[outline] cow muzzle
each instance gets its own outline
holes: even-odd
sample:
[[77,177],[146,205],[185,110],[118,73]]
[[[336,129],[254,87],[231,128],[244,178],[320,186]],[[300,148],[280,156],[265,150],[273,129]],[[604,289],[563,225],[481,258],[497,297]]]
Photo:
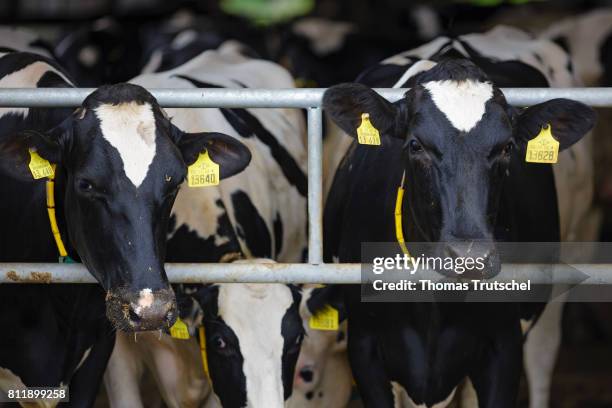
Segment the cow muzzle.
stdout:
[[500,259],[494,243],[490,241],[482,240],[484,241],[465,241],[449,242],[445,243],[443,250],[443,254],[445,258],[452,258],[454,267],[451,269],[445,269],[440,272],[447,276],[474,279],[489,279],[499,274],[501,267]]
[[122,288],[109,290],[106,299],[106,303],[107,317],[115,326],[118,330],[130,332],[167,329],[174,324],[178,315],[175,295],[171,287],[163,289],[153,290],[146,288],[136,292]]

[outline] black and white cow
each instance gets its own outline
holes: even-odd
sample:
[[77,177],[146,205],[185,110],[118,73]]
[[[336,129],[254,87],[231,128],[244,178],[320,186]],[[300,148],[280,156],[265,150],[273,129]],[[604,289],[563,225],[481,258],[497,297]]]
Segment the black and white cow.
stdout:
[[[190,338],[185,340],[151,334],[139,335],[137,342],[129,335],[118,332],[116,345],[105,376],[105,383],[111,407],[129,406],[134,408],[146,406],[146,396],[142,395],[140,380],[147,368],[153,372],[160,394],[168,407],[198,406],[213,407],[281,407],[292,391],[293,374],[304,334],[300,313],[301,289],[293,285],[271,284],[216,284],[204,286],[194,294],[182,298],[181,318],[190,327]],[[201,359],[198,328],[201,324],[205,325],[208,374],[204,372]],[[247,263],[269,263],[274,261],[263,259],[250,259],[236,262]],[[191,302],[198,301],[199,307]]]
[[[219,129],[241,141],[253,153],[249,170],[217,186],[195,189],[181,189],[173,206],[167,253],[167,260],[177,262],[227,262],[241,256],[248,258],[270,258],[284,262],[299,262],[304,259],[306,244],[306,158],[304,121],[299,111],[284,109],[221,109],[165,109],[173,123],[185,129],[201,127]],[[292,355],[301,342],[302,325],[298,312],[299,291],[284,285],[217,285],[200,290],[194,297],[202,303],[207,342],[214,351],[219,336],[229,336],[222,338],[229,349],[210,355],[211,375],[215,393],[225,406],[278,406],[290,394],[296,355]],[[290,88],[294,80],[283,68],[271,62],[248,58],[241,53],[239,48],[226,44],[217,50],[207,51],[173,70],[139,76],[131,81],[146,87],[199,88]],[[131,400],[137,400],[138,389],[125,390],[121,366],[139,356],[127,349],[123,354],[119,349],[112,357],[106,377],[107,391],[117,401],[123,400],[129,391]],[[172,382],[163,380],[166,374],[153,367],[164,395],[172,395]],[[138,354],[158,355],[165,349],[148,344]],[[177,406],[177,398],[165,398],[166,405]],[[179,366],[181,357],[177,354],[170,366]],[[257,373],[257,367],[266,372],[266,377]],[[201,368],[201,362],[193,360],[193,364]],[[236,357],[243,360],[243,365],[237,364]],[[294,324],[299,319],[299,331]]]
[[294,369],[297,361],[304,333],[299,309],[301,297],[299,288],[278,284],[224,284],[208,286],[198,292],[195,296],[202,307],[204,314],[203,324],[205,325],[208,363],[213,390],[224,408],[257,407],[283,407],[285,402],[292,394]]
[[[515,30],[501,28],[485,34],[438,39],[418,49],[401,53],[362,75],[360,84],[345,84],[329,88],[324,98],[324,109],[345,133],[354,137],[363,112],[370,114],[373,125],[381,131],[382,146],[376,148],[352,143],[335,176],[325,209],[325,257],[326,261],[359,262],[362,242],[394,242],[396,238],[393,215],[397,188],[405,170],[407,199],[403,204],[403,232],[409,241],[463,242],[484,242],[482,256],[490,260],[487,272],[492,275],[499,269],[494,241],[558,241],[573,230],[567,220],[580,216],[570,202],[561,204],[562,191],[554,187],[572,180],[559,179],[550,166],[524,163],[526,142],[536,135],[549,122],[564,151],[582,138],[594,126],[594,111],[579,103],[560,98],[519,111],[508,105],[499,86],[550,86],[547,77],[572,79],[560,65],[548,62],[551,54],[567,58],[561,49],[548,42],[537,42]],[[361,304],[359,287],[344,288],[344,299],[349,321],[348,351],[355,380],[366,406],[394,406],[394,401],[408,401],[414,405],[446,407],[461,380],[472,380],[480,407],[514,407],[520,378],[523,338],[520,321],[528,317],[520,304],[468,304],[429,303]],[[403,99],[391,105],[369,87],[394,86],[411,88]],[[581,161],[569,160],[569,174],[584,176]],[[537,68],[550,63],[548,72]],[[567,153],[561,154],[561,161],[567,161]]]
[[[612,85],[612,8],[602,8],[580,15],[569,17],[554,24],[538,35],[543,38],[553,41],[561,46],[570,54],[575,72],[584,86],[604,86],[608,87]],[[609,109],[598,109],[600,117],[598,125],[594,131],[594,143],[597,147],[595,151],[596,187],[599,200],[609,208],[612,203],[612,168],[609,157],[612,152],[612,143],[609,136],[612,125],[612,115]]]
[[571,56],[573,69],[585,86],[610,86],[612,82],[612,73],[606,68],[606,64],[612,63],[612,8],[603,8],[591,11],[582,15],[572,16],[555,23],[538,34],[539,38],[547,39],[556,43],[560,46]]
[[302,301],[300,311],[304,323],[305,337],[296,366],[294,377],[294,392],[285,407],[290,408],[327,407],[345,407],[350,399],[353,386],[352,376],[346,352],[347,339],[346,334],[347,328],[346,321],[339,325],[338,330],[317,330],[310,327],[309,322],[312,314],[307,305],[312,294],[318,285],[305,285],[302,289]]
[[[526,68],[529,72],[522,77],[520,85],[527,86],[529,81],[532,86],[571,87],[580,85],[580,78],[575,77],[569,55],[558,46],[545,39],[535,39],[521,30],[500,26],[488,32],[461,36],[456,41],[442,37],[420,47],[389,58],[363,74],[360,80],[374,87],[403,86],[410,77],[433,66],[431,59],[438,53],[446,50],[463,57],[484,56],[498,61],[498,71],[511,70],[513,66]],[[586,136],[580,143],[561,153],[559,163],[553,167],[561,228],[561,240],[566,241],[583,241],[588,242],[597,240],[600,218],[594,204],[593,155],[590,139]],[[529,380],[530,402],[532,407],[546,406],[556,354],[561,338],[560,329],[563,301],[548,304],[537,325],[531,328],[525,346],[525,369]],[[324,190],[329,192],[334,172],[352,140],[336,127],[332,125],[324,142]],[[510,82],[506,86],[517,86]]]
[[[34,181],[28,167],[30,149],[35,149],[41,157],[57,164],[55,190],[58,224],[70,256],[83,262],[102,287],[92,285],[43,287],[38,285],[1,286],[2,323],[11,328],[0,337],[0,365],[3,371],[3,388],[22,383],[31,386],[54,386],[71,383],[73,404],[91,404],[115,337],[105,315],[117,329],[134,331],[166,328],[176,320],[176,302],[164,270],[166,235],[172,204],[187,169],[204,148],[221,167],[221,178],[229,177],[245,168],[251,158],[248,149],[235,139],[219,133],[185,133],[171,123],[151,95],[141,87],[127,83],[101,88],[89,95],[78,110],[31,108],[2,108],[0,143],[0,188],[2,192],[0,240],[0,261],[5,262],[54,262],[58,255],[47,216],[44,180]],[[27,53],[5,53],[0,56],[1,87],[71,87],[71,83],[59,67],[44,57]]]

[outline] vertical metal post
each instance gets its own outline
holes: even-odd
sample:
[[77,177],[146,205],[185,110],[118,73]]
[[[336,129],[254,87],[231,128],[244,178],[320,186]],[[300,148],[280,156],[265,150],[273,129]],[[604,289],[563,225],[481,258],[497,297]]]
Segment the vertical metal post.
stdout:
[[307,122],[308,130],[308,215],[309,237],[309,245],[308,260],[310,264],[322,264],[322,258],[322,174],[322,109],[319,107],[308,108]]

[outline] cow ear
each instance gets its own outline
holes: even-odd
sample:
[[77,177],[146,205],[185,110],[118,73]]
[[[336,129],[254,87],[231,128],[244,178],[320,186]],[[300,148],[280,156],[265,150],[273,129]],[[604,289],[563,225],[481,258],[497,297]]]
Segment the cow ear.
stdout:
[[396,124],[398,119],[398,108],[370,88],[364,85],[356,83],[345,83],[328,88],[323,97],[323,108],[335,123],[348,135],[355,138],[357,137],[357,129],[360,125],[362,121],[362,115],[367,113],[373,126],[382,134],[386,134],[391,136],[400,137]]
[[592,129],[596,121],[596,112],[587,105],[572,100],[564,99],[554,99],[543,103],[532,106],[524,110],[518,115],[516,133],[519,142],[526,143],[538,135],[543,127],[550,125],[553,137],[559,142],[561,151],[571,146],[578,141],[588,132]]
[[251,154],[249,150],[243,143],[232,137],[222,133],[212,132],[186,133],[181,131],[172,124],[175,142],[183,157],[184,162],[188,166],[194,163],[202,152],[207,150],[211,159],[220,167],[220,178],[224,179],[239,173],[247,167],[251,159]]
[[346,317],[346,313],[344,305],[342,287],[339,285],[327,285],[323,287],[317,287],[303,288],[302,293],[302,298],[300,306],[300,314],[303,320],[307,320],[328,305],[339,311],[339,321],[342,322]]
[[177,304],[179,316],[184,323],[187,324],[190,335],[194,336],[197,329],[202,323],[203,317],[203,310],[197,301],[191,296],[180,290],[175,290]]
[[61,163],[64,159],[66,148],[70,145],[70,141],[72,137],[72,117],[69,117],[56,127],[46,132],[42,132],[34,130],[26,130],[7,136],[0,144],[0,171],[10,176],[22,181],[32,181],[34,178],[29,168],[31,159],[30,150],[36,151],[39,156],[53,164]]
[[213,316],[217,315],[217,309],[218,287],[212,284],[205,284],[194,293],[191,295],[196,301],[200,306],[203,312],[204,317],[213,315]]

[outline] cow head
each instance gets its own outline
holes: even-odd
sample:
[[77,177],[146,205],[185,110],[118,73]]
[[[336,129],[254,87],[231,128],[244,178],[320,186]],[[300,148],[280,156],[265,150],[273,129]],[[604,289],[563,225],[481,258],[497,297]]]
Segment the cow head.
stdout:
[[294,370],[298,356],[304,332],[299,312],[301,294],[296,287],[279,284],[222,284],[209,286],[202,289],[194,296],[203,309],[207,351],[209,369],[214,391],[224,407],[282,407],[284,401],[291,395]]
[[232,137],[218,133],[185,133],[173,126],[152,95],[137,85],[119,84],[100,88],[88,96],[80,108],[55,128],[45,133],[25,131],[0,146],[0,152],[11,160],[13,171],[23,178],[33,179],[28,170],[29,156],[28,149],[36,149],[40,156],[58,165],[57,196],[63,207],[67,234],[73,247],[89,270],[107,291],[107,315],[117,328],[128,331],[161,329],[172,324],[176,318],[176,303],[174,294],[167,280],[164,264],[168,221],[174,200],[187,172],[187,167],[196,161],[202,151],[207,150],[212,160],[220,166],[220,178],[228,177],[243,170],[250,162],[250,151]]
[[[309,321],[312,316],[328,304],[335,308],[339,311],[339,319],[343,320],[346,314],[341,299],[340,286],[332,285],[322,288],[310,286],[302,289],[302,297],[300,312],[306,334],[302,346],[295,370],[292,400],[298,406],[308,403],[313,406],[346,406],[350,397],[352,386],[352,376],[348,362],[347,353],[347,325],[345,321],[340,324],[338,330],[317,330],[310,327]],[[328,391],[333,388],[333,392]]]
[[410,231],[409,240],[416,242],[439,242],[436,255],[453,258],[468,257],[483,259],[482,277],[495,275],[501,267],[493,241],[493,230],[498,209],[501,187],[512,158],[524,160],[526,143],[549,123],[562,151],[580,140],[594,125],[595,115],[592,109],[580,103],[565,99],[556,99],[519,111],[508,105],[501,91],[470,60],[444,60],[430,69],[415,76],[411,88],[399,102],[391,103],[366,86],[358,84],[343,84],[330,88],[324,95],[324,108],[339,127],[354,138],[363,113],[369,113],[372,124],[380,131],[384,145],[386,137],[404,141],[400,161],[388,165],[400,166],[406,175],[407,199],[404,206],[404,221],[406,230]]

